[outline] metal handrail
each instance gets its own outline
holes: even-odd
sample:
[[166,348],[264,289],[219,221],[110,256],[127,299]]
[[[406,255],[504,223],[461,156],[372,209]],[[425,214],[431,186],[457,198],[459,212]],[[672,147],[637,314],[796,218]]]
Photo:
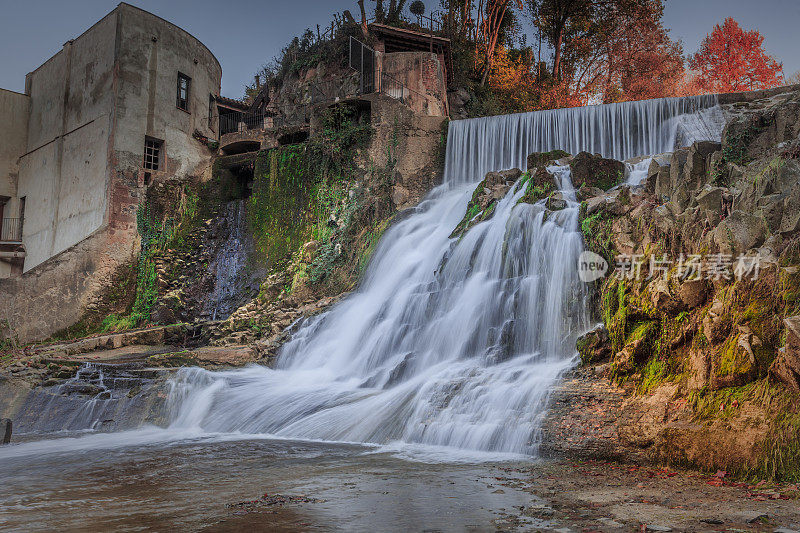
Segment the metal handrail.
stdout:
[[7,242],[22,242],[22,220],[19,218],[3,218],[0,228],[0,241]]
[[427,95],[413,89],[412,89],[396,78],[385,72],[382,72],[381,79],[381,84],[380,91],[390,97],[407,104],[408,99],[411,94],[415,94],[427,100]]

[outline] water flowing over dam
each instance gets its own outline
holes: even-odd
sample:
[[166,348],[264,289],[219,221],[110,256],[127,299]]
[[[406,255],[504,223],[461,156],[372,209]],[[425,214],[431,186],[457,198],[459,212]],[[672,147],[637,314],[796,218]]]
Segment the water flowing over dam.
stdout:
[[171,380],[166,405],[169,431],[181,436],[189,432],[263,434],[292,438],[385,444],[400,442],[484,451],[536,454],[540,421],[546,407],[549,389],[576,360],[575,339],[592,326],[587,303],[588,291],[575,268],[584,243],[578,227],[578,209],[568,167],[549,167],[567,203],[567,209],[548,213],[543,204],[517,203],[525,189],[518,182],[498,203],[492,218],[473,227],[460,238],[451,238],[477,183],[490,171],[525,166],[527,154],[560,148],[574,154],[584,150],[620,159],[666,152],[700,139],[719,140],[723,121],[713,96],[655,100],[457,121],[450,123],[444,182],[382,237],[358,290],[328,311],[305,322],[282,349],[275,369],[256,366],[219,373],[196,368],[181,369]]

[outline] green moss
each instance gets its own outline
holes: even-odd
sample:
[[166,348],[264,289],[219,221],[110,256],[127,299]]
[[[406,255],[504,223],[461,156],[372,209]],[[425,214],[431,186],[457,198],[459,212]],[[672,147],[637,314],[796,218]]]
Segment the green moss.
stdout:
[[548,152],[538,152],[529,155],[527,159],[528,169],[530,170],[536,167],[542,166],[546,164],[550,161],[562,159],[566,157],[570,157],[571,154],[565,151],[556,149]]
[[612,221],[603,210],[589,216],[585,216],[585,208],[580,209],[580,226],[587,248],[591,251],[601,256],[610,264],[613,262],[616,255],[616,249],[613,243]]
[[533,204],[548,197],[553,192],[555,192],[555,185],[550,182],[546,182],[535,185],[532,180],[527,180],[526,190],[523,196],[519,199],[517,203],[524,203]]

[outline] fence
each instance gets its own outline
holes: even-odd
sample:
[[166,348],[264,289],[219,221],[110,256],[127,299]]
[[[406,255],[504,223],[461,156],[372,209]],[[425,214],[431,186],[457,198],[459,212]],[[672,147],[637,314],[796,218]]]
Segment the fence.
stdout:
[[359,73],[359,94],[366,94],[374,92],[375,88],[375,54],[374,50],[365,44],[350,36],[349,45],[349,67]]
[[310,119],[308,105],[304,104],[297,105],[287,105],[277,109],[273,109],[251,113],[234,113],[220,116],[220,135],[251,130],[266,130],[308,124]]
[[22,221],[18,218],[3,218],[0,227],[0,241],[7,242],[20,242],[22,239]]
[[442,32],[442,22],[444,14],[439,11],[435,11],[428,15],[417,15],[417,24],[420,29],[429,31],[430,32]]

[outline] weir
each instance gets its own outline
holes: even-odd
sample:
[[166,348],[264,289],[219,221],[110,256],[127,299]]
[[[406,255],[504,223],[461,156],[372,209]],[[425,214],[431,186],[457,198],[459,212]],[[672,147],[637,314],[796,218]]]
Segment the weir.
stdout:
[[445,174],[447,182],[467,183],[480,179],[489,171],[512,168],[526,169],[526,159],[529,154],[560,149],[575,155],[582,150],[620,160],[672,151],[677,147],[687,146],[698,140],[719,140],[725,119],[714,95],[675,98],[669,98],[570,108],[479,118],[452,122],[449,129]]
[[197,368],[182,369],[170,380],[166,416],[170,422],[166,431],[176,435],[214,433],[268,434],[281,437],[384,444],[398,442],[485,451],[537,454],[539,425],[546,408],[548,393],[562,374],[576,363],[575,339],[592,326],[587,303],[588,292],[575,267],[584,246],[568,167],[549,167],[567,201],[567,209],[548,213],[543,204],[517,203],[525,188],[518,182],[498,203],[492,218],[473,227],[460,238],[451,238],[476,185],[487,171],[525,166],[525,158],[532,152],[556,149],[597,152],[620,159],[670,151],[693,140],[720,138],[722,119],[714,97],[657,100],[458,121],[450,124],[444,181],[410,214],[387,231],[378,246],[358,290],[328,311],[305,322],[281,350],[275,370],[258,366],[216,373]]

